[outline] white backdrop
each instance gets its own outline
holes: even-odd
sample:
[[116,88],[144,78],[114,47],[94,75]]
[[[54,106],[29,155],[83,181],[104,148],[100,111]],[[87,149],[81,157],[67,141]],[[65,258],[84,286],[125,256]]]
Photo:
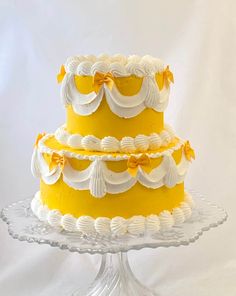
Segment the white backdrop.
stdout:
[[[65,113],[59,98],[59,87],[56,82],[57,71],[68,55],[80,54],[118,53],[127,54],[150,54],[163,59],[166,63],[170,64],[175,76],[169,107],[166,113],[166,121],[175,127],[179,135],[191,140],[198,157],[191,167],[187,180],[187,186],[202,192],[211,200],[225,207],[230,217],[226,224],[205,234],[198,242],[187,247],[153,250],[145,250],[130,253],[131,264],[138,278],[148,285],[159,290],[161,296],[203,296],[207,295],[222,296],[236,296],[236,274],[235,201],[236,183],[235,179],[236,155],[236,104],[235,91],[236,65],[235,61],[236,45],[236,2],[232,0],[167,1],[109,0],[93,1],[89,0],[51,1],[9,1],[0,0],[0,113],[0,172],[1,176],[0,193],[0,207],[31,195],[38,189],[38,182],[31,176],[30,161],[34,139],[39,131],[53,132],[65,119]],[[88,281],[94,277],[100,260],[100,256],[78,255],[44,246],[32,245],[12,240],[8,235],[6,226],[0,222],[0,296],[34,296],[65,295],[74,285]]]

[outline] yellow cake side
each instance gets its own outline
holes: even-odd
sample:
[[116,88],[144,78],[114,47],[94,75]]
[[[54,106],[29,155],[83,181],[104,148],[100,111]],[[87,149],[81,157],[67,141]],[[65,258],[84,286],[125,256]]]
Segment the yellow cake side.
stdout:
[[[146,216],[152,214],[158,214],[164,210],[168,210],[170,211],[174,208],[179,206],[184,200],[184,185],[183,183],[175,185],[172,189],[165,186],[155,189],[148,188],[137,182],[132,188],[125,192],[117,194],[111,194],[107,193],[103,198],[96,198],[90,194],[89,190],[76,190],[66,184],[61,177],[56,183],[51,185],[45,184],[42,180],[40,185],[41,197],[43,204],[47,205],[49,209],[58,209],[63,214],[71,214],[76,217],[84,216],[91,216],[95,218],[100,217],[107,217],[111,218],[116,216],[120,216],[127,218],[137,215],[141,215]],[[115,172],[121,172],[127,169],[127,160],[122,160],[118,161],[105,161],[108,168]],[[75,170],[84,170],[91,164],[91,160],[79,160],[75,158],[66,159]],[[61,145],[56,142],[54,138],[51,138],[45,142],[48,148],[61,149]],[[173,152],[172,155],[177,165],[181,160],[183,151],[181,148]],[[163,157],[160,157],[151,159],[151,168],[157,167],[162,163]],[[50,160],[50,155],[45,152],[44,158],[48,164]],[[72,150],[71,148],[67,148],[68,152]],[[83,152],[83,154],[87,153],[89,156],[90,152]]]
[[[120,139],[126,136],[134,137],[140,134],[149,135],[152,133],[160,133],[164,127],[164,116],[163,112],[158,112],[148,107],[135,117],[129,118],[123,118],[118,116],[112,112],[107,103],[104,96],[100,105],[96,111],[90,115],[85,116],[79,115],[75,113],[72,106],[68,105],[66,109],[67,114],[66,125],[67,131],[71,134],[81,134],[82,136],[93,135],[99,138],[110,136]],[[138,93],[142,84],[142,78],[134,76],[129,77],[115,78],[115,83],[120,93],[127,96],[127,100],[132,100],[132,97],[128,97]],[[93,78],[92,76],[79,76],[75,75],[75,84],[80,93],[85,94],[91,93],[94,89],[92,84]]]
[[158,214],[164,210],[168,210],[170,211],[174,208],[179,206],[182,201],[184,201],[184,184],[182,183],[170,188],[163,186],[157,189],[150,189],[145,187],[138,183],[128,191],[118,194],[106,194],[106,196],[102,198],[96,198],[92,196],[88,190],[75,190],[64,183],[61,178],[58,182],[52,185],[48,185],[41,181],[40,188],[41,196],[43,204],[47,205],[51,209],[58,209],[63,214],[71,214],[76,217],[84,216],[91,216],[95,218],[100,217],[106,217],[111,218],[117,216],[128,218],[137,215],[141,215],[146,216],[152,214]]
[[135,117],[126,119],[120,117],[114,114],[110,109],[107,104],[104,99],[96,112],[90,115],[86,116],[82,116],[75,113],[71,105],[67,106],[66,110],[67,116],[66,123],[66,127],[67,131],[71,134],[79,134],[83,136],[92,135],[98,138],[102,138],[107,136],[111,136],[116,138],[120,140],[124,137],[128,136],[130,137],[134,137],[140,134],[149,135],[153,133],[159,133],[163,130],[164,126],[164,116],[163,112],[157,112],[152,109],[146,109],[141,113]]

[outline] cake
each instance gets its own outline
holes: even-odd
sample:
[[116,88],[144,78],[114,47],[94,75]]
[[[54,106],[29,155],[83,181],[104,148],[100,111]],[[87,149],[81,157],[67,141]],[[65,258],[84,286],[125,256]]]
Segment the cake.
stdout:
[[39,133],[35,143],[31,166],[33,175],[40,179],[40,189],[35,195],[31,203],[32,212],[42,221],[62,230],[89,235],[113,236],[150,234],[168,230],[175,225],[183,222],[191,216],[193,201],[190,195],[184,188],[184,181],[188,167],[195,154],[189,142],[178,137],[172,128],[164,122],[164,112],[168,104],[170,89],[174,79],[171,69],[160,60],[149,56],[128,56],[116,55],[112,56],[104,55],[97,56],[76,56],[68,58],[57,77],[58,82],[61,83],[61,97],[66,110],[66,123],[57,129],[54,134]]

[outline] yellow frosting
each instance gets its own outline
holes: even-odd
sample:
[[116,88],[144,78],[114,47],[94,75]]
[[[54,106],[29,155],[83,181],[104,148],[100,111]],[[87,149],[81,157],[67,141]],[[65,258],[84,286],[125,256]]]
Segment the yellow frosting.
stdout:
[[138,183],[129,190],[121,194],[112,195],[108,194],[102,198],[95,198],[91,196],[88,190],[78,191],[71,188],[60,179],[58,182],[52,185],[47,185],[42,180],[40,186],[42,202],[47,205],[51,209],[59,209],[63,215],[69,213],[76,217],[86,215],[94,217],[107,217],[111,218],[115,216],[121,216],[125,218],[128,218],[135,215],[142,215],[146,216],[150,214],[158,214],[165,209],[170,211],[174,208],[179,206],[184,199],[184,184],[182,183],[172,188],[168,188],[164,186],[157,189],[149,189],[143,186]]
[[[117,194],[108,194],[102,198],[96,198],[92,196],[88,190],[75,190],[64,183],[61,177],[54,185],[48,185],[41,181],[40,189],[42,201],[51,209],[58,209],[64,214],[71,214],[77,217],[84,215],[88,215],[94,217],[94,218],[103,216],[108,217],[121,216],[127,218],[136,215],[142,215],[157,214],[164,210],[171,210],[179,205],[184,199],[184,184],[179,184],[172,188],[167,188],[165,185],[157,189],[150,189],[138,183],[129,190],[123,193]],[[108,168],[116,172],[121,172],[127,169],[127,160],[122,160],[120,161],[106,161]],[[89,166],[90,162],[89,160],[80,160],[73,158],[67,158],[73,168],[79,170],[85,169]],[[53,149],[62,148],[63,146],[56,141],[55,138],[51,138],[45,142],[45,145]],[[182,148],[181,148],[172,153],[177,165],[180,161],[182,156]],[[150,167],[153,168],[157,167],[162,161],[162,157],[150,159]],[[44,154],[45,159],[49,164],[51,156],[48,154]],[[83,154],[88,154],[92,152],[84,151]],[[70,151],[74,151],[70,148],[64,148]]]
[[[98,109],[93,114],[86,116],[82,116],[75,113],[71,105],[67,106],[67,113],[66,128],[70,134],[78,133],[84,136],[89,135],[93,135],[99,138],[102,138],[106,136],[113,136],[120,140],[122,138],[126,136],[134,137],[140,134],[148,135],[152,133],[160,133],[163,129],[164,119],[163,112],[158,112],[148,108],[136,116],[132,118],[125,119],[118,116],[113,113],[106,102],[104,97],[103,100]],[[127,96],[127,100],[133,99],[129,97],[138,93],[142,85],[143,78],[140,78],[133,75],[132,76],[126,77],[114,78],[114,82],[121,93]],[[75,84],[79,91],[84,94],[87,94],[94,91],[93,80],[93,76],[75,76]]]

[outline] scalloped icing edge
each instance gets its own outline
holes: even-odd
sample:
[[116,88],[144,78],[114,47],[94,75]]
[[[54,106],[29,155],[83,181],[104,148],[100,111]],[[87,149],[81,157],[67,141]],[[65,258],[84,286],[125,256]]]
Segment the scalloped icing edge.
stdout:
[[97,72],[105,73],[109,72],[116,77],[126,77],[131,75],[135,75],[139,77],[144,77],[164,70],[164,63],[159,59],[153,57],[149,55],[142,56],[134,55],[125,56],[120,54],[112,55],[102,54],[98,56],[88,55],[72,56],[68,58],[65,63],[65,68],[67,73],[71,73],[76,75],[89,76],[93,76]]
[[184,202],[181,202],[180,207],[174,208],[171,212],[166,210],[157,215],[154,214],[146,216],[138,215],[127,219],[118,216],[111,219],[106,217],[99,217],[95,219],[90,216],[81,216],[76,218],[70,214],[62,215],[59,210],[51,210],[41,202],[40,190],[35,195],[31,202],[31,209],[32,211],[40,221],[46,222],[53,227],[70,232],[80,233],[86,235],[93,235],[95,234],[103,236],[122,236],[128,234],[138,236],[148,234],[154,234],[160,231],[168,231],[175,225],[180,224],[189,219],[192,213],[192,209],[194,206],[194,202],[191,196],[188,192],[185,192],[185,198]]
[[79,134],[71,134],[66,131],[65,125],[63,125],[57,129],[54,135],[57,141],[61,144],[71,148],[78,149],[82,149],[88,151],[111,152],[130,153],[141,152],[145,152],[149,150],[154,150],[166,146],[173,141],[176,137],[174,130],[169,125],[165,125],[164,130],[160,133],[153,133],[149,135],[138,134],[135,138],[126,136],[119,140],[114,137],[108,136],[101,139],[98,138],[93,135],[89,135],[83,136]]
[[[45,134],[47,135],[43,136],[41,140],[39,140],[38,144],[38,148],[39,152],[48,154],[52,154],[54,152],[58,153],[58,151],[60,155],[65,155],[66,157],[73,158],[80,160],[88,160],[93,161],[97,159],[99,159],[105,161],[116,161],[127,160],[129,159],[131,155],[136,155],[134,156],[139,157],[143,154],[142,152],[134,153],[125,153],[121,155],[117,155],[115,156],[111,154],[107,153],[104,153],[104,155],[96,155],[96,151],[94,151],[95,155],[86,155],[68,151],[66,150],[62,150],[52,149],[46,146],[45,143],[50,137],[54,137],[54,134]],[[157,158],[170,155],[171,154],[177,150],[181,148],[181,147],[186,141],[182,139],[179,139],[179,142],[173,147],[161,152],[148,152],[148,151],[144,154],[147,154],[149,158]]]

